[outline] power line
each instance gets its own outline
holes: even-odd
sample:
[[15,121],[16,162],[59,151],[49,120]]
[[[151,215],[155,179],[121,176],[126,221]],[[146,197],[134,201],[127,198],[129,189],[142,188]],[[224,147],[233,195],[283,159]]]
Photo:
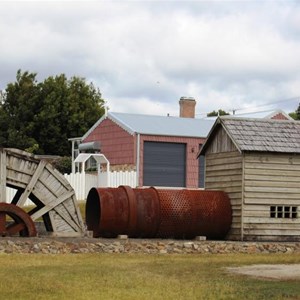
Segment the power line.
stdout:
[[[279,100],[265,103],[266,104],[257,105],[252,107],[242,108],[233,108],[235,109],[230,108],[224,109],[222,107],[222,110],[228,111],[232,111],[234,115],[236,111],[245,110],[257,109],[258,108],[268,106],[275,104],[281,103],[284,102],[288,102],[296,100],[299,100],[300,102],[300,96],[296,96],[298,97],[293,97]],[[203,112],[196,114],[197,115],[203,115],[207,116],[206,115],[211,112]],[[250,113],[261,112],[266,112],[264,111],[255,111],[253,112]],[[219,110],[218,108],[217,111]]]

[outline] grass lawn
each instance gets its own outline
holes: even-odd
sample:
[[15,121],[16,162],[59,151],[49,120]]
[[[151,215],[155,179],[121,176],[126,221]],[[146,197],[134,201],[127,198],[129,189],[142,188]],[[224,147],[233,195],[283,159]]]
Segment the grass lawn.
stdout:
[[1,299],[86,299],[170,299],[174,300],[181,299],[253,299],[257,300],[264,299],[300,299],[300,281],[289,281],[263,280],[229,273],[223,268],[251,264],[300,263],[300,254],[290,254],[244,255],[240,254],[224,255],[175,255],[111,254],[68,254],[54,255],[32,254],[27,255],[3,254],[0,257],[0,291]]

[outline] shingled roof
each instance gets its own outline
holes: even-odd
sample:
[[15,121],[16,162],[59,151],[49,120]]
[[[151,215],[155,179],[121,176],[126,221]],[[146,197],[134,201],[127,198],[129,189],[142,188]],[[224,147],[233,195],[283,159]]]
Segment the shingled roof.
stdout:
[[214,134],[216,127],[222,126],[229,136],[240,152],[247,151],[273,152],[288,153],[300,153],[300,121],[289,121],[265,119],[246,119],[236,118],[222,117],[217,119],[209,134],[206,142],[203,146],[200,152],[201,155]]

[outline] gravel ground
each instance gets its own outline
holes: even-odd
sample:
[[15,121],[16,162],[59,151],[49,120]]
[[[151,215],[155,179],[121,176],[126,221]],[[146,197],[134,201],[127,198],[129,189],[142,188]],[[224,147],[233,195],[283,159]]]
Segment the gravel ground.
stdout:
[[274,279],[283,280],[300,280],[300,264],[281,264],[269,265],[264,264],[260,265],[255,265],[239,267],[231,268],[227,268],[228,271],[234,273],[262,278]]

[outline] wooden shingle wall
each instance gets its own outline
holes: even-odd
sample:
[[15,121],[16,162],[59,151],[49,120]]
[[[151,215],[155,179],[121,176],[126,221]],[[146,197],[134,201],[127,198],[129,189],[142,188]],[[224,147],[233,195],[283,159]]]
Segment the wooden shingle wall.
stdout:
[[[300,240],[300,168],[300,155],[286,154],[273,154],[252,152],[245,154],[244,172],[244,203],[243,207],[244,239],[249,240]],[[270,218],[270,206],[291,207],[297,207],[297,218]]]

